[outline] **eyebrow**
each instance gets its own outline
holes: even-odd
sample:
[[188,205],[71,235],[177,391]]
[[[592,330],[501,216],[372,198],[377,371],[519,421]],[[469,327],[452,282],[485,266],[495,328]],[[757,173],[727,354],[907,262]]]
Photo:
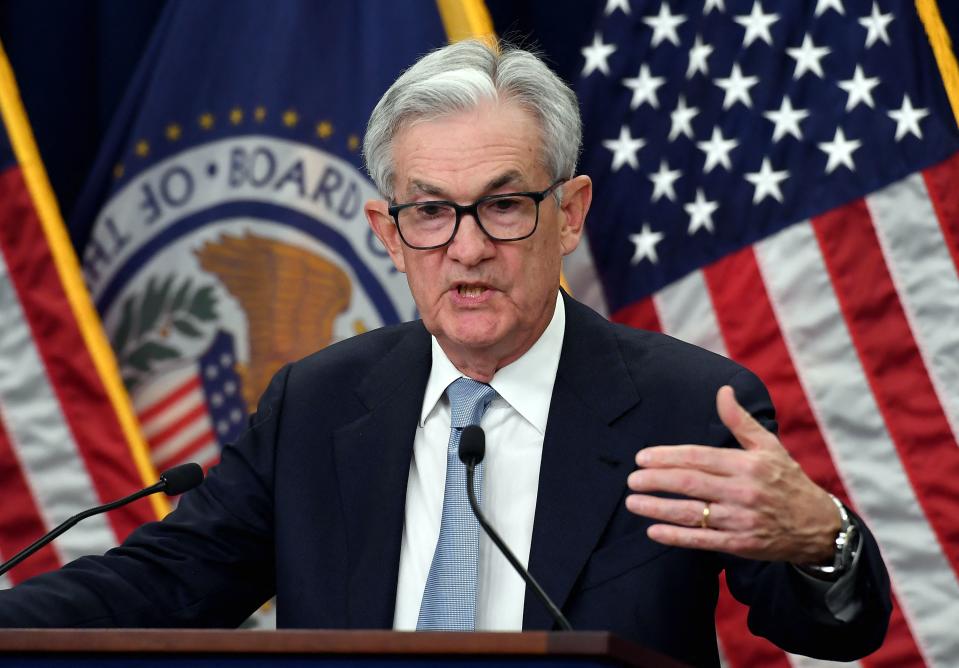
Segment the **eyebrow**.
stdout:
[[495,190],[511,183],[523,182],[523,176],[517,170],[510,170],[495,178],[488,183],[484,192]]
[[[411,181],[408,193],[410,197],[420,194],[426,195],[443,199],[448,199],[448,194],[442,188],[426,182],[415,179]],[[522,183],[524,180],[522,174],[516,170],[509,170],[489,180],[482,191],[486,193],[503,187],[512,183]]]

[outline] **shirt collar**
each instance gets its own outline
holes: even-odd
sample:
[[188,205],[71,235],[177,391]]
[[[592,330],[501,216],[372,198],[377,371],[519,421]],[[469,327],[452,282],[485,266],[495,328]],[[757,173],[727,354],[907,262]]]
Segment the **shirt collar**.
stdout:
[[[557,293],[556,304],[551,321],[540,337],[528,351],[512,363],[498,370],[490,382],[499,397],[503,399],[538,431],[544,434],[565,331],[565,308],[561,295]],[[448,359],[435,337],[431,337],[432,365],[424,396],[419,426],[423,426],[427,418],[441,399],[450,383],[463,376]]]

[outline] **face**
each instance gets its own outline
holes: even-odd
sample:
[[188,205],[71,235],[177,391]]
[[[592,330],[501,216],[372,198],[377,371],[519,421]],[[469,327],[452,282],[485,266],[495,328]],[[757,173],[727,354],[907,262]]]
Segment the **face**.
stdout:
[[[538,230],[526,240],[496,243],[484,234],[472,216],[464,216],[453,241],[443,248],[425,251],[411,249],[403,245],[384,201],[367,202],[366,211],[370,224],[389,252],[398,269],[406,273],[413,297],[427,329],[435,336],[453,363],[465,356],[491,360],[496,370],[519,357],[538,339],[552,317],[560,278],[562,257],[572,251],[578,243],[591,192],[589,178],[582,175],[564,184],[562,205],[552,195],[540,202]],[[442,199],[467,204],[487,195],[521,191],[543,191],[552,181],[542,166],[538,124],[532,115],[512,103],[491,103],[478,109],[411,125],[394,137],[394,190],[397,203]]]

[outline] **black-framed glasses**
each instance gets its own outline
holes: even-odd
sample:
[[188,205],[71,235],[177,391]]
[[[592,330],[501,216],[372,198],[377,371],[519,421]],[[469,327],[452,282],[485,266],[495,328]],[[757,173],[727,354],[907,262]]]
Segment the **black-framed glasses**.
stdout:
[[516,192],[485,196],[468,205],[461,205],[454,202],[441,200],[395,204],[388,207],[388,212],[392,216],[404,244],[415,250],[430,250],[440,248],[452,242],[457,232],[463,215],[468,214],[472,215],[480,228],[490,239],[501,242],[518,241],[529,237],[537,230],[539,205],[550,193],[568,179],[559,179],[543,191],[535,192]]

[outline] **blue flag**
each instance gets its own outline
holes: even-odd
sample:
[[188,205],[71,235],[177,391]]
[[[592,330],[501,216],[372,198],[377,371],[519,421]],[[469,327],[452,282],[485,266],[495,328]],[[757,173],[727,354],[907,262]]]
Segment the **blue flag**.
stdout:
[[361,205],[378,194],[361,169],[360,147],[366,121],[377,99],[402,70],[423,53],[448,41],[436,3],[428,2],[323,3],[289,0],[281,2],[170,2],[165,9],[109,135],[72,226],[91,226],[82,256],[85,278],[109,335],[156,464],[160,469],[189,459],[208,465],[217,459],[220,445],[236,436],[278,366],[356,333],[415,316],[406,283],[368,228]]

